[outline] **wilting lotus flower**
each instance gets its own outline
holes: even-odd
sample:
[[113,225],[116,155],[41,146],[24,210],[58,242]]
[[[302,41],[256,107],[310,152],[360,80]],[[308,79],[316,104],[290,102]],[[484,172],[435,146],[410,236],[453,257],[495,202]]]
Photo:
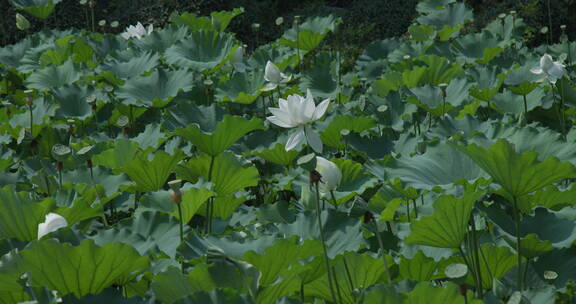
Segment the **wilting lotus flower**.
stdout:
[[44,222],[39,224],[38,227],[38,239],[40,239],[45,235],[55,231],[61,228],[68,226],[68,224],[65,218],[55,213],[49,213],[45,216],[45,220]]
[[316,156],[316,170],[321,176],[321,180],[318,186],[321,193],[328,193],[331,191],[336,190],[340,183],[341,182],[342,174],[340,170],[336,164],[322,157]]
[[310,128],[309,124],[321,118],[327,110],[330,100],[326,99],[316,106],[310,91],[308,89],[306,98],[296,94],[288,96],[286,99],[279,98],[279,108],[268,108],[273,115],[266,118],[271,122],[283,128],[298,128],[297,131],[290,136],[285,147],[286,151],[294,149],[297,145],[306,140],[311,147],[318,153],[322,153],[322,142],[319,136],[314,130]]
[[231,61],[234,68],[237,72],[242,73],[246,70],[246,66],[243,61],[243,47],[238,47],[232,56]]
[[279,84],[283,84],[288,82],[291,80],[291,76],[288,76],[281,72],[277,66],[270,61],[268,61],[265,68],[265,72],[264,79],[269,82],[266,85],[262,90],[265,91],[269,91],[275,89]]
[[126,30],[126,32],[122,33],[121,36],[126,39],[129,39],[133,37],[140,39],[145,36],[150,34],[153,30],[153,26],[154,25],[150,24],[147,29],[139,22],[134,26],[135,25],[130,25]]
[[555,84],[558,79],[562,78],[565,73],[566,73],[565,66],[558,61],[554,62],[551,56],[545,53],[540,60],[540,66],[532,69],[530,71],[535,74],[538,75],[544,74],[551,83]]

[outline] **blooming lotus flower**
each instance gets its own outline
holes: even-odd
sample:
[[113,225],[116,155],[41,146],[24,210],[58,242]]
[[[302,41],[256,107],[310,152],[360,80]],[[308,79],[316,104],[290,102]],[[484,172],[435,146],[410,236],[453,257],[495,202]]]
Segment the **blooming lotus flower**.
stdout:
[[242,47],[238,47],[232,56],[231,61],[234,68],[237,72],[242,73],[246,70],[246,66],[243,61],[243,49]]
[[540,66],[529,70],[536,75],[540,75],[544,74],[552,84],[555,84],[558,79],[562,78],[565,73],[566,73],[565,66],[558,61],[554,62],[551,56],[545,53],[540,60]]
[[288,76],[281,72],[279,68],[270,61],[268,61],[265,68],[265,74],[264,76],[265,80],[269,82],[262,90],[265,91],[269,91],[275,89],[279,84],[283,84],[288,82],[291,80],[291,76]]
[[340,170],[336,164],[322,157],[316,156],[316,170],[321,176],[321,180],[318,186],[320,192],[325,194],[331,191],[336,190],[340,183],[342,178],[342,174]]
[[318,153],[322,153],[322,142],[319,136],[314,130],[310,128],[309,124],[321,118],[325,113],[328,107],[330,100],[326,99],[316,106],[310,91],[308,89],[306,98],[296,94],[288,96],[286,99],[279,98],[279,108],[268,108],[273,115],[266,118],[267,120],[278,126],[285,128],[298,128],[297,131],[290,136],[285,147],[286,151],[292,150],[299,144],[306,140],[311,147]]
[[45,216],[45,220],[44,222],[39,224],[38,227],[38,239],[40,239],[45,235],[55,231],[61,228],[68,226],[68,224],[65,218],[55,213],[49,213]]
[[147,29],[139,22],[134,26],[135,25],[130,25],[126,30],[126,32],[122,33],[121,36],[126,39],[129,39],[133,37],[140,39],[145,36],[150,34],[153,30],[153,26],[151,23],[147,28]]

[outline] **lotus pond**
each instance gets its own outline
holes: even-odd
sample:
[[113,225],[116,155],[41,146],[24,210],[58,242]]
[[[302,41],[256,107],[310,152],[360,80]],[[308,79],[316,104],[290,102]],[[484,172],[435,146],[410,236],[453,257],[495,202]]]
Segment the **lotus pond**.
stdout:
[[[525,43],[525,23],[513,12],[498,16],[482,30],[473,30],[473,10],[454,0],[426,0],[417,4],[418,15],[403,37],[372,42],[349,70],[342,68],[341,50],[321,48],[326,35],[337,35],[341,19],[331,16],[295,19],[277,41],[250,49],[226,29],[233,18],[243,13],[243,9],[215,12],[208,16],[175,12],[163,28],[138,23],[114,34],[73,30],[43,30],[0,50],[0,303],[368,303],[576,303],[576,186],[576,84],[576,44],[563,35],[554,43],[529,48]],[[51,1],[12,1],[29,18],[44,18],[56,5]],[[20,15],[20,27],[26,30],[25,16]]]

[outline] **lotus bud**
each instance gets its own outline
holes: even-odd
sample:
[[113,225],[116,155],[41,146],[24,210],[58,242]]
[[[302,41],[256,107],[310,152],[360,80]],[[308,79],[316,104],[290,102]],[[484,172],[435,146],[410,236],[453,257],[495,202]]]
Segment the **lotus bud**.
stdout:
[[171,190],[170,194],[170,198],[174,204],[180,204],[182,200],[182,194],[180,190],[182,184],[182,180],[178,179],[179,180],[175,180],[168,182],[168,184]]
[[275,20],[275,24],[279,26],[282,24],[283,24],[283,17],[279,17]]

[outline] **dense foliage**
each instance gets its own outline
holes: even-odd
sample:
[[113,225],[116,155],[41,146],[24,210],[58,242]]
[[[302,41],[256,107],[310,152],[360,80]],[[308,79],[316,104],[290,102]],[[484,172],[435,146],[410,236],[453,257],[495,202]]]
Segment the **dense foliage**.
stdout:
[[[250,50],[227,29],[245,10],[214,11],[207,18],[191,13],[172,14],[163,28],[136,23],[115,34],[72,29],[40,31],[0,50],[0,154],[0,304],[33,301],[46,303],[574,303],[576,219],[576,130],[574,126],[576,44],[563,34],[558,43],[527,48],[526,23],[517,13],[500,16],[476,32],[471,25],[475,17],[468,4],[451,0],[428,0],[417,3],[417,15],[405,35],[372,42],[345,72],[341,49],[320,50],[323,41],[344,26],[342,19],[333,15],[296,19],[278,39]],[[14,0],[20,11],[42,19],[53,13],[53,1]]]

